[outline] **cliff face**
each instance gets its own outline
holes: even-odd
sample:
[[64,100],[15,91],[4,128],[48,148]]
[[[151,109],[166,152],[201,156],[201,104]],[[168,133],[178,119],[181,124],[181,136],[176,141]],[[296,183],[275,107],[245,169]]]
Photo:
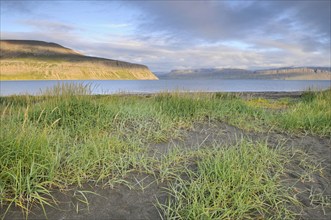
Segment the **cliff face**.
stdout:
[[295,67],[297,68],[289,67],[284,68],[260,70],[256,71],[252,71],[243,69],[225,68],[217,68],[197,69],[193,69],[173,70],[161,78],[176,79],[271,79],[294,80],[331,80],[331,69],[327,67]]
[[103,79],[114,79],[118,80],[127,79],[140,79],[145,80],[147,79],[154,80],[158,78],[149,70],[147,66],[120,61],[94,57],[85,56],[75,51],[57,44],[38,41],[4,40],[0,40],[1,80],[64,80]]
[[326,67],[290,67],[288,68],[268,69],[264,70],[256,71],[257,73],[272,74],[277,74],[300,73],[330,73],[331,69]]
[[331,80],[331,68],[325,67],[286,67],[282,68],[274,69],[270,69],[255,71],[256,75],[260,75],[266,78],[285,79],[307,80]]

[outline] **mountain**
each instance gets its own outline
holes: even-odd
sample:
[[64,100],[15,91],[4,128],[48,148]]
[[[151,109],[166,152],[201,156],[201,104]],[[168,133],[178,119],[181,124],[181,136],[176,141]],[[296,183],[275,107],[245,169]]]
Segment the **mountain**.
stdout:
[[144,79],[154,80],[158,79],[148,68],[147,66],[120,61],[83,55],[73,50],[62,46],[58,44],[40,41],[26,40],[0,40],[0,65],[1,71],[0,80],[59,80],[108,79],[117,80],[128,79]]
[[331,80],[331,68],[329,67],[282,67],[284,68],[267,69],[255,71],[255,73],[266,79],[283,79],[304,80]]
[[296,80],[331,80],[331,68],[327,67],[284,67],[282,68],[257,70],[255,71],[243,69],[231,68],[211,68],[193,69],[189,69],[173,70],[169,73],[161,77],[164,79],[273,79]]
[[203,68],[201,69],[191,69],[173,70],[167,75],[169,78],[178,79],[185,79],[189,78],[202,79],[234,79],[250,75],[252,73],[249,71],[244,69],[216,68]]

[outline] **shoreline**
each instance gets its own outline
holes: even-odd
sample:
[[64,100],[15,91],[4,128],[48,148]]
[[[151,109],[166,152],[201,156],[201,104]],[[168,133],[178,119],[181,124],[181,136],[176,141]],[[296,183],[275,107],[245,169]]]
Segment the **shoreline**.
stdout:
[[[162,94],[190,94],[194,95],[201,94],[208,95],[217,94],[221,94],[238,95],[239,97],[246,98],[252,97],[257,98],[267,98],[274,99],[288,97],[298,98],[303,94],[307,92],[310,92],[309,90],[305,91],[259,91],[255,92],[251,91],[245,92],[247,91],[239,92],[221,92],[223,91],[218,92],[214,92],[184,91],[170,91],[145,93],[143,92],[132,93],[128,92],[122,92],[106,94],[87,94],[87,96],[132,96],[145,97],[143,96],[149,97]],[[0,93],[0,97],[23,96],[32,96],[36,97],[39,96],[43,96],[43,94],[19,94],[1,95]],[[321,92],[329,90],[330,89],[324,89],[322,90],[314,91],[310,91],[313,92]]]

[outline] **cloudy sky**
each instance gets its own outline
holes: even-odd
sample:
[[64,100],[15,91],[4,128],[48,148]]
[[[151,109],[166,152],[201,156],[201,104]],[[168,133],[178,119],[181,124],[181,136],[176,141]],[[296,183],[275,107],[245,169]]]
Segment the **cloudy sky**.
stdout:
[[84,1],[73,0],[51,1],[29,1],[1,0],[1,39],[19,39],[40,40],[58,43],[87,55],[109,58],[144,64],[148,66],[153,71],[169,71],[173,69],[219,67],[229,68],[233,67],[253,69],[286,66],[330,66],[330,34],[331,6],[330,0],[317,0],[291,1],[287,0],[243,1],[210,0],[198,1],[153,0],[147,1],[102,1],[98,0]]

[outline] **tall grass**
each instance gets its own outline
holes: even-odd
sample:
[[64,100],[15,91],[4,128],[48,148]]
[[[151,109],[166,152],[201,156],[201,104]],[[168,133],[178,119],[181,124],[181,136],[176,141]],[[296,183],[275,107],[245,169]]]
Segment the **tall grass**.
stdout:
[[[272,199],[276,199],[279,192],[277,186],[271,183],[277,176],[274,166],[279,167],[276,152],[270,151],[263,145],[254,146],[247,144],[224,150],[214,149],[203,153],[203,160],[198,165],[198,175],[191,171],[187,171],[193,182],[179,179],[178,171],[187,169],[194,158],[190,153],[182,151],[174,152],[171,157],[158,157],[150,154],[149,145],[182,137],[196,123],[216,123],[222,121],[247,130],[263,131],[267,129],[292,133],[306,133],[324,136],[331,134],[330,90],[316,93],[308,93],[299,100],[290,104],[284,104],[286,108],[280,111],[253,104],[235,95],[225,94],[199,94],[165,93],[145,97],[116,95],[108,96],[91,96],[91,85],[61,85],[45,91],[39,96],[22,96],[0,97],[1,122],[0,141],[0,201],[1,209],[15,205],[20,207],[27,212],[33,204],[49,205],[56,202],[52,197],[52,190],[65,188],[73,184],[81,186],[87,182],[112,186],[117,183],[129,184],[124,180],[129,172],[144,172],[153,175],[162,181],[177,179],[177,185],[173,185],[182,197],[186,197],[196,189],[188,188],[188,184],[198,188],[205,184],[211,189],[204,189],[204,193],[209,196],[219,188],[211,182],[218,182],[225,178],[234,178],[227,185],[234,183],[247,194],[237,194],[224,205],[232,208],[228,214],[221,210],[199,208],[197,203],[194,213],[187,208],[188,203],[210,201],[211,197],[200,199],[174,201],[182,210],[171,205],[165,210],[171,216],[187,216],[212,218],[216,216],[224,216],[229,218],[259,216],[267,216],[273,213],[286,216],[288,212]],[[246,180],[247,175],[227,174],[220,179],[207,179],[213,178],[212,169],[225,167],[242,170],[251,169],[252,175],[258,174],[253,178],[271,186],[270,191],[263,184],[256,187]],[[243,201],[252,202],[249,197],[255,198],[258,204],[237,204],[236,197],[242,197]],[[234,189],[225,189],[220,198],[228,198]],[[257,198],[261,193],[267,194]],[[235,209],[236,204],[241,208]],[[267,176],[273,174],[272,179]],[[253,191],[260,187],[260,191]]]
[[297,104],[293,106],[281,115],[278,119],[274,119],[279,128],[286,131],[295,132],[301,132],[319,135],[326,136],[331,136],[331,89],[323,92],[307,92],[303,95],[301,100]]
[[279,151],[279,149],[274,150],[269,148],[265,143],[257,143],[242,141],[235,146],[226,148],[215,145],[214,148],[197,152],[198,160],[196,169],[186,169],[185,173],[186,178],[177,177],[175,182],[171,183],[168,192],[170,196],[166,204],[158,204],[165,215],[165,219],[266,219],[270,218],[279,219],[288,219],[294,217],[294,213],[287,208],[287,203],[296,202],[288,193],[287,190],[279,185],[279,179],[284,170],[283,163],[286,160]]
[[50,190],[51,187],[57,183],[54,180],[56,173],[56,168],[59,167],[59,162],[57,158],[53,158],[52,146],[51,141],[53,137],[47,134],[47,130],[37,129],[32,124],[22,123],[19,128],[17,124],[10,121],[4,121],[0,121],[7,124],[5,127],[1,129],[1,137],[0,180],[0,187],[3,191],[2,193],[1,204],[12,203],[27,211],[33,203],[38,203],[42,205],[49,204]]

